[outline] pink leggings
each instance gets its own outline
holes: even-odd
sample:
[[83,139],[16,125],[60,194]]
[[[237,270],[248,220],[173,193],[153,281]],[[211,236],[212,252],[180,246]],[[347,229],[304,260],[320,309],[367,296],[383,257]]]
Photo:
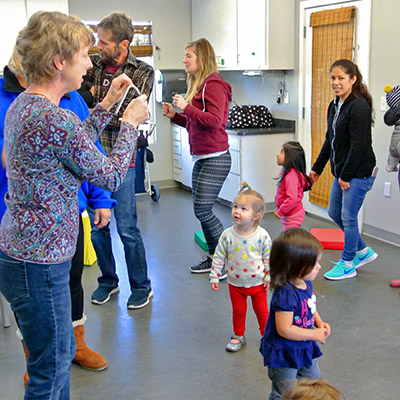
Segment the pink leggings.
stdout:
[[300,227],[302,224],[304,220],[305,215],[305,211],[303,207],[301,210],[294,214],[289,216],[283,216],[281,217],[281,221],[283,225],[283,230],[286,230],[290,228]]
[[232,305],[233,317],[233,330],[235,335],[239,336],[243,336],[245,331],[245,327],[247,308],[247,297],[250,296],[252,301],[252,306],[257,318],[261,335],[263,336],[269,313],[267,301],[267,292],[262,284],[254,287],[246,288],[229,285],[229,291]]

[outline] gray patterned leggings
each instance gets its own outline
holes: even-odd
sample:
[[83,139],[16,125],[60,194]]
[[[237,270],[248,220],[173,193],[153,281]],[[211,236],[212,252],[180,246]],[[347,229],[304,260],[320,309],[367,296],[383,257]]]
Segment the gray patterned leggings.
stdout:
[[231,166],[231,156],[229,152],[217,157],[203,159],[196,161],[193,168],[192,175],[192,185],[194,212],[196,217],[200,222],[209,250],[210,255],[214,254],[219,238],[223,231],[223,227],[221,222],[216,216],[213,211],[213,207],[225,180],[229,173]]

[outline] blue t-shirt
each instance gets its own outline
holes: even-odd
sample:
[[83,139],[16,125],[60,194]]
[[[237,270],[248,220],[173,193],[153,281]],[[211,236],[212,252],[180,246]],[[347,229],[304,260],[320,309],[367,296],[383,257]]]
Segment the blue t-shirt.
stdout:
[[297,288],[291,284],[283,288],[276,289],[273,293],[270,306],[270,312],[264,336],[261,340],[260,351],[264,359],[264,365],[273,368],[294,368],[299,369],[305,367],[311,367],[313,359],[320,357],[322,354],[319,347],[316,342],[311,340],[297,341],[289,340],[282,337],[277,333],[275,314],[280,311],[287,312],[293,312],[293,325],[306,329],[313,329],[315,324],[314,315],[316,308],[316,297],[314,293],[311,281],[305,281],[308,289],[301,289]]

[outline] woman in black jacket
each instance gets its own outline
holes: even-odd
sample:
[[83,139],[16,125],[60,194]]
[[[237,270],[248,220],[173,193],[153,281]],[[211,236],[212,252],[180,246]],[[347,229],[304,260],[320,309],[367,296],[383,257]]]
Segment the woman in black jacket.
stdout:
[[319,155],[312,168],[310,175],[315,184],[329,159],[331,164],[331,171],[335,178],[331,190],[328,212],[330,216],[344,232],[345,236],[344,247],[341,260],[329,271],[324,276],[331,280],[339,280],[351,278],[357,275],[357,268],[376,259],[377,255],[362,239],[359,232],[357,216],[367,193],[372,187],[376,176],[375,157],[372,147],[371,127],[373,122],[372,113],[372,98],[362,80],[362,76],[356,64],[349,60],[342,59],[334,62],[330,68],[331,86],[336,97],[329,105],[327,114],[328,126],[325,140]]

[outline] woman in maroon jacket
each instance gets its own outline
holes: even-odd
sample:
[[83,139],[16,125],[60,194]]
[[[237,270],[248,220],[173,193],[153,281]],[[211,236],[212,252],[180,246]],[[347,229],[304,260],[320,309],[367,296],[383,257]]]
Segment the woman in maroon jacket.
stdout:
[[[214,50],[208,41],[203,38],[187,44],[183,61],[187,74],[188,90],[185,98],[180,95],[173,96],[173,105],[183,113],[177,113],[171,104],[163,103],[163,114],[173,122],[186,128],[189,134],[190,151],[195,163],[192,172],[192,185],[194,208],[194,212],[201,224],[209,250],[209,255],[201,262],[189,269],[194,273],[205,273],[211,271],[212,258],[220,236],[223,231],[223,227],[220,221],[213,212],[213,207],[224,182],[230,170],[231,162],[226,126],[228,117],[228,104],[232,97],[230,85],[224,81],[218,73]],[[225,273],[221,278],[226,277]]]

